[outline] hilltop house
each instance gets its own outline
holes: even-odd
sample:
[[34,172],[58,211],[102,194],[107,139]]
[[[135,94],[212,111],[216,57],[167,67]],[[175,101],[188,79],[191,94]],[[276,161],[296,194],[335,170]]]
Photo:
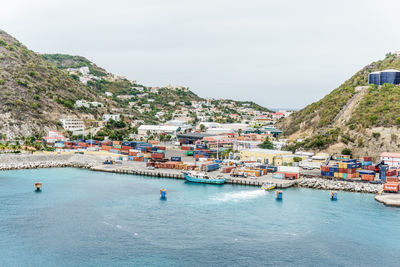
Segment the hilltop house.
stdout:
[[120,121],[120,114],[104,114],[102,118],[104,122],[105,121],[109,121],[111,119],[115,121]]

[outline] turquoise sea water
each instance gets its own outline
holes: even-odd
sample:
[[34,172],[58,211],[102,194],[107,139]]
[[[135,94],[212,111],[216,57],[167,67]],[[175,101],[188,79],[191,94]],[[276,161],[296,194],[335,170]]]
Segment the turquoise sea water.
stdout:
[[[104,173],[78,169],[41,169],[0,172],[0,266],[239,266],[296,265],[319,266],[324,265],[359,266],[363,265],[398,266],[400,261],[400,209],[386,207],[374,201],[373,195],[339,192],[339,200],[335,202],[329,201],[329,191],[293,188],[284,191],[283,202],[276,201],[274,192],[265,192],[253,187],[226,185],[221,186],[192,184],[179,180]],[[168,190],[166,202],[159,199],[159,190],[162,186]],[[43,182],[43,192],[35,194],[33,184],[37,181]]]

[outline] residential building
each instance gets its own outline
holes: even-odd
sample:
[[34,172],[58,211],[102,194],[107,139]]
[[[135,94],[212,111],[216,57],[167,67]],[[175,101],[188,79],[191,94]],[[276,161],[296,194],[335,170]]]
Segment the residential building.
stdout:
[[385,153],[381,153],[380,158],[382,162],[383,160],[385,164],[389,165],[389,167],[400,167],[400,153],[396,153],[384,152]]
[[53,143],[57,141],[65,141],[66,139],[63,135],[62,133],[55,131],[49,131],[47,136],[42,138],[48,143]]
[[66,130],[71,131],[81,131],[85,128],[83,120],[75,118],[61,118],[60,121],[62,123],[62,127]]
[[120,114],[104,114],[102,118],[104,122],[105,121],[108,121],[112,119],[112,120],[116,121],[120,121]]
[[88,102],[85,100],[77,100],[75,104],[78,108],[80,107],[84,107],[88,108],[93,107],[103,107],[103,104],[99,102]]

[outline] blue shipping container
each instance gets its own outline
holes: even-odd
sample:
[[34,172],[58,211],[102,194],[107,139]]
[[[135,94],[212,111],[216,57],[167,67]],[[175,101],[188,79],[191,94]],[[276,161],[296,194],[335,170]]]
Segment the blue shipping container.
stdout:
[[181,157],[171,157],[171,161],[180,162],[181,161]]
[[110,149],[109,152],[112,153],[121,154],[121,151],[119,150]]

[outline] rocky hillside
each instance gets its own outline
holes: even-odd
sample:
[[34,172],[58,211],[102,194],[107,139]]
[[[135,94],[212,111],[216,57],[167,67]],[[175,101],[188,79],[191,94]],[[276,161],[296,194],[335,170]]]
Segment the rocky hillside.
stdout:
[[[205,101],[206,99],[200,97],[188,88],[171,86],[151,87],[145,86],[121,76],[109,73],[84,57],[61,54],[43,54],[42,57],[55,65],[59,68],[70,73],[77,80],[82,78],[82,74],[70,70],[85,67],[89,68],[89,75],[95,76],[87,81],[87,85],[92,91],[100,96],[104,96],[105,92],[111,92],[113,96],[112,100],[117,104],[116,106],[123,109],[124,113],[129,113],[137,119],[142,119],[149,123],[157,123],[160,119],[155,117],[156,113],[162,111],[168,111],[165,115],[166,120],[171,119],[172,112],[181,110],[183,106],[189,108],[192,101]],[[227,103],[234,103],[234,106],[239,107],[246,105],[255,110],[263,112],[270,112],[269,109],[250,101],[237,101],[225,99],[214,99],[211,104],[219,107],[219,111],[216,115],[228,116],[231,113],[237,113],[236,108],[225,108]],[[138,114],[135,110],[144,105],[150,105],[150,111]],[[134,96],[130,99],[121,99],[117,97],[119,95],[127,95]],[[135,102],[139,105],[135,109],[130,108],[129,104]]]
[[383,151],[399,151],[398,137],[400,133],[400,86],[386,84],[380,87],[374,86],[368,86],[368,74],[374,71],[389,69],[400,69],[400,57],[392,54],[387,54],[385,59],[369,64],[354,75],[337,88],[320,100],[311,104],[281,121],[277,124],[291,142],[290,149],[298,148],[336,153],[340,153],[345,148],[350,148],[356,156],[367,155],[377,156]]
[[0,103],[1,114],[0,115],[0,134],[4,135],[10,132],[9,137],[13,138],[21,136],[27,136],[44,134],[50,129],[60,129],[59,122],[59,118],[66,115],[71,116],[90,118],[95,115],[75,109],[74,104],[77,99],[85,99],[96,101],[99,97],[78,81],[58,68],[53,64],[43,59],[41,56],[30,50],[14,38],[5,32],[0,30],[0,97],[2,100]]
[[[159,87],[146,87],[124,77],[112,74],[83,57],[58,54],[46,54],[40,55],[32,51],[4,31],[0,30],[0,96],[2,100],[0,104],[0,139],[7,135],[9,140],[20,137],[45,135],[49,129],[62,131],[59,119],[63,117],[71,117],[82,118],[86,122],[92,120],[100,120],[104,113],[117,113],[122,114],[126,120],[142,120],[146,123],[157,123],[172,119],[173,114],[184,113],[196,121],[196,109],[191,102],[206,101],[187,88],[171,86]],[[224,100],[214,100],[217,104],[215,109],[209,116],[221,115],[222,119],[227,118],[244,104],[251,107],[255,110],[266,111],[269,110],[252,102],[242,102],[236,101],[226,104]],[[89,107],[75,105],[77,100],[82,100],[87,103],[96,102],[101,104],[94,104]],[[105,92],[112,93],[111,97]]]

